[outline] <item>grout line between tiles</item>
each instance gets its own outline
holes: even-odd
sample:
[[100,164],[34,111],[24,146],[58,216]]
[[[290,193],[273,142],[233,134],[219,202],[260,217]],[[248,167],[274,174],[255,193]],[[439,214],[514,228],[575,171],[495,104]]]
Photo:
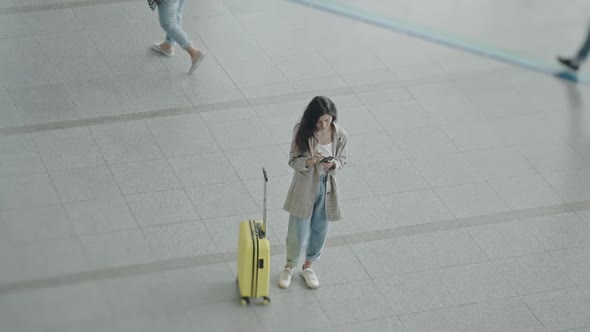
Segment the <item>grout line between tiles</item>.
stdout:
[[[271,104],[281,102],[299,100],[303,97],[307,97],[309,93],[295,93],[284,95],[254,98],[245,100],[239,99],[231,101],[193,106],[170,108],[151,111],[105,116],[84,119],[35,124],[15,127],[0,128],[0,137],[30,133],[48,131],[61,129],[82,127],[142,120],[172,116],[200,113],[246,107]],[[317,91],[317,94],[332,95],[342,95],[354,93],[348,88],[337,88]]]
[[61,3],[40,4],[15,7],[4,8],[0,9],[0,16],[5,15],[25,13],[48,11],[53,11],[73,8],[82,7],[98,6],[102,5],[133,2],[137,0],[82,0],[80,1],[72,1]]
[[[328,237],[326,247],[348,246],[354,244],[435,232],[443,230],[459,229],[465,227],[497,223],[525,218],[530,218],[569,212],[586,209],[590,209],[590,200],[568,203],[537,208],[527,209],[495,214],[435,222],[431,223],[400,227],[374,231]],[[110,279],[156,272],[236,261],[236,253],[232,251],[191,257],[177,258],[153,262],[116,267],[90,271],[86,271],[47,278],[0,283],[0,294],[5,293],[22,291],[33,289],[46,288],[98,280]],[[271,256],[280,255],[286,252],[283,244],[271,245]]]

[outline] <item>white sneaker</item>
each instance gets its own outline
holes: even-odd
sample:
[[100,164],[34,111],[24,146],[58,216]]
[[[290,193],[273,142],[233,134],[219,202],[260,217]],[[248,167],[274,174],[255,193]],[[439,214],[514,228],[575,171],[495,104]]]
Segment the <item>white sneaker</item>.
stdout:
[[169,57],[174,55],[174,53],[173,49],[167,50],[166,50],[162,48],[160,43],[154,43],[152,46],[152,50]]
[[287,288],[290,286],[292,278],[293,272],[293,268],[291,267],[285,267],[283,271],[281,273],[279,277],[278,287],[282,288]]
[[204,53],[201,51],[196,51],[198,52],[196,57],[191,59],[191,66],[188,72],[188,74],[192,74],[197,68],[203,60],[205,57],[205,53]]
[[300,272],[301,277],[304,279],[306,284],[308,288],[314,289],[319,287],[319,281],[317,277],[311,268],[307,268]]

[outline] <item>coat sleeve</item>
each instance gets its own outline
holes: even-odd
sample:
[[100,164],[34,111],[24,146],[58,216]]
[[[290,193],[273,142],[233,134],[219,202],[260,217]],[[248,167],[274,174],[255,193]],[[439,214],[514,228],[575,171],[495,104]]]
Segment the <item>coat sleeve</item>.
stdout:
[[335,168],[329,170],[328,172],[333,175],[337,174],[339,170],[341,170],[347,163],[347,135],[344,131],[342,135],[342,136],[338,138],[338,142],[339,146],[338,146],[336,155],[334,160],[336,165]]

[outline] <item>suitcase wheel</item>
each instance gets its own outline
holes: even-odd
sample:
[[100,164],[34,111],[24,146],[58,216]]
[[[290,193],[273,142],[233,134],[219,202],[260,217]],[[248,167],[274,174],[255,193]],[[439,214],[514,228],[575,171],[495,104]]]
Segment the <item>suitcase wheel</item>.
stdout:
[[242,297],[240,303],[243,306],[245,306],[249,304],[249,298],[247,297]]
[[269,297],[265,296],[264,298],[263,296],[263,302],[261,302],[265,305],[271,304],[270,303],[271,301]]

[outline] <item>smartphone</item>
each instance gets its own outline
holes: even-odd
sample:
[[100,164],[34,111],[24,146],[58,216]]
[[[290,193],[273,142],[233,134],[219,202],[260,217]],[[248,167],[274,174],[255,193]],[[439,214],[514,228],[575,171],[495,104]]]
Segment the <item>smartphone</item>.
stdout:
[[324,157],[321,161],[320,159],[320,163],[326,163],[331,161],[335,158],[332,156],[327,156],[329,157]]

